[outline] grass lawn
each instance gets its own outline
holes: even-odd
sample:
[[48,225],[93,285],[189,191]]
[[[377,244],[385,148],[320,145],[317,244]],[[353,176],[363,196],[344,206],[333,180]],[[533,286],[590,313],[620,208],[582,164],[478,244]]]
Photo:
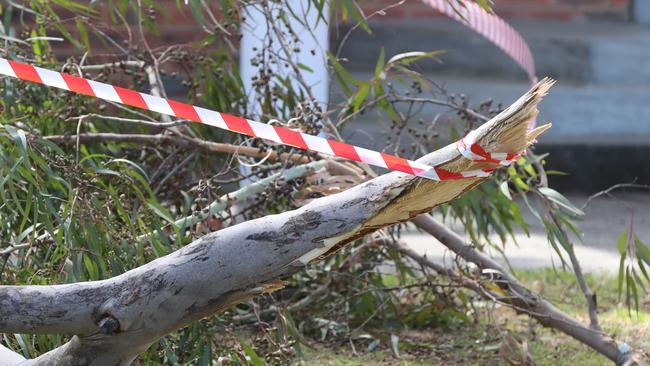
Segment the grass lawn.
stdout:
[[[388,339],[372,352],[367,352],[365,346],[357,346],[354,352],[349,344],[335,348],[316,345],[316,349],[306,349],[301,363],[305,365],[330,365],[334,366],[361,365],[430,365],[434,364],[455,365],[526,365],[521,356],[525,349],[536,365],[565,365],[569,366],[612,365],[606,358],[562,333],[542,327],[524,315],[517,315],[511,310],[504,307],[494,307],[487,305],[490,309],[479,323],[404,332],[399,335],[398,350],[400,357],[395,356]],[[645,352],[646,358],[650,358],[650,302],[648,297],[640,299],[639,312],[629,313],[625,305],[618,302],[616,278],[598,275],[589,275],[587,279],[594,292],[598,295],[599,315],[602,328],[618,340],[627,342],[637,351]],[[541,294],[565,311],[586,323],[587,319],[585,302],[572,275],[550,270],[518,271],[517,276],[533,290]],[[506,338],[517,339],[510,351],[504,346]]]

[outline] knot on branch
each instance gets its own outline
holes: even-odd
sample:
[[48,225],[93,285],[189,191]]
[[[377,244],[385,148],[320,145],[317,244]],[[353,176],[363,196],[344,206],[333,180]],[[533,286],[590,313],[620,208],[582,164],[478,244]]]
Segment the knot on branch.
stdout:
[[97,323],[101,333],[105,334],[110,335],[120,332],[120,323],[116,318],[109,314],[104,314]]

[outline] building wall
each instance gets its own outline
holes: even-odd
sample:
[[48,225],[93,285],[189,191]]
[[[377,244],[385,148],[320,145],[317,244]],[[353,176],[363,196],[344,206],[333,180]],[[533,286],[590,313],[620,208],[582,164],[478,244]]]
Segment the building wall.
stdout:
[[[639,18],[650,20],[650,0],[493,0],[496,14],[508,18],[521,19],[573,21],[588,20],[609,20],[624,22]],[[182,43],[190,43],[205,36],[188,6],[178,6],[177,0],[161,0],[159,4],[162,11],[156,11],[154,16],[160,31],[159,37],[150,37],[151,47]],[[361,2],[367,15],[389,7],[384,16],[372,16],[372,22],[393,21],[424,20],[441,16],[436,11],[419,0],[405,0],[404,4],[392,8],[399,0],[366,0]],[[22,38],[29,37],[30,26],[25,26],[33,21],[29,14],[20,15],[16,10],[14,18],[15,28],[26,33],[18,35]],[[78,54],[78,52],[69,42],[57,45],[59,55],[66,56]],[[123,27],[116,29],[104,29],[108,34],[126,37]],[[98,7],[99,14],[105,22],[110,23],[110,17],[105,8]],[[73,22],[67,27],[72,34],[77,34]],[[219,14],[219,5],[213,5],[214,12]],[[66,14],[64,9],[58,8],[64,19]],[[129,17],[129,22],[135,25],[135,18]],[[236,32],[236,26],[231,24],[232,30]],[[103,48],[101,44],[97,44],[99,49]],[[55,37],[57,32],[52,32]]]

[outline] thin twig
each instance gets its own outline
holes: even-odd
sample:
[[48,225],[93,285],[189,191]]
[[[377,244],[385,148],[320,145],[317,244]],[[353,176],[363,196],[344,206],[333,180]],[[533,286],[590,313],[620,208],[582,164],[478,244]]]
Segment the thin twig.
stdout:
[[128,60],[124,61],[120,61],[111,63],[88,65],[81,66],[81,69],[85,71],[97,71],[102,70],[106,68],[116,68],[124,66],[131,67],[136,67],[141,68],[145,66],[145,62],[138,60]]
[[0,251],[0,257],[4,257],[7,256],[13,252],[22,249],[27,248],[31,246],[32,245],[28,243],[25,243],[21,244],[13,244],[8,247],[1,250]]
[[399,95],[394,97],[394,101],[403,102],[413,102],[443,106],[466,113],[479,120],[484,122],[489,120],[489,117],[485,116],[482,114],[470,108],[466,108],[450,102],[432,98],[412,97],[407,97]]
[[162,179],[158,182],[153,190],[153,194],[157,194],[167,180],[173,176],[184,166],[196,156],[196,151],[195,151],[190,154],[183,160],[179,163],[175,165],[174,166]]
[[157,122],[147,121],[139,119],[134,119],[118,117],[102,115],[93,113],[67,118],[66,121],[76,120],[83,119],[91,118],[95,118],[103,120],[112,121],[123,123],[140,125],[152,127],[167,128],[185,124],[192,122],[192,121],[184,119],[175,120],[170,122]]
[[634,182],[630,183],[622,183],[614,185],[605,190],[596,193],[588,197],[587,201],[581,206],[580,210],[585,210],[592,200],[593,200],[604,195],[611,195],[611,191],[612,192],[619,189],[624,189],[629,188],[633,189],[650,190],[650,185],[638,184]]
[[[239,146],[230,144],[213,142],[181,135],[157,134],[152,135],[146,134],[93,133],[83,133],[78,135],[53,135],[41,137],[42,139],[59,143],[71,143],[75,142],[77,138],[84,143],[126,142],[153,143],[153,144],[170,143],[183,147],[198,148],[212,152],[218,152],[232,154],[241,154],[253,157],[261,158],[267,155],[268,151],[257,148],[244,146]],[[268,159],[269,162],[282,161],[290,161],[300,163],[306,163],[310,161],[309,156],[284,153],[279,153],[272,151]]]
[[401,0],[393,4],[390,4],[385,7],[374,12],[367,16],[360,10],[360,14],[362,14],[363,18],[362,20],[358,22],[352,27],[348,30],[339,44],[336,54],[336,58],[339,59],[342,51],[343,47],[347,42],[352,33],[368,20],[377,15],[385,15],[386,11],[401,5],[405,3],[406,0]]

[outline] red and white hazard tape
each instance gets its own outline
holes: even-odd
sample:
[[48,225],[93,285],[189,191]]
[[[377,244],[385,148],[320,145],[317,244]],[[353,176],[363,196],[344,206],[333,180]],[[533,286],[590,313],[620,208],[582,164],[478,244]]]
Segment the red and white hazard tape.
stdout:
[[518,158],[521,154],[507,153],[491,153],[484,150],[480,145],[476,143],[477,134],[475,130],[473,130],[457,142],[457,147],[459,151],[465,158],[478,162],[485,162],[503,165],[506,166],[510,164]]
[[[306,150],[344,158],[437,181],[444,180],[454,180],[486,176],[494,169],[486,169],[463,172],[453,172],[391,155],[304,133],[283,127],[274,126],[219,112],[115,86],[100,82],[0,58],[0,73],[12,77],[95,97],[106,100],[197,122],[246,135],[263,139]],[[456,145],[463,156],[476,160],[473,154],[477,154],[479,161],[493,162],[498,160],[499,164],[511,163],[515,157],[510,155],[497,156],[486,152],[475,143],[474,137]]]
[[[421,0],[426,4],[437,10],[443,14],[462,23],[487,39],[500,48],[525,70],[532,85],[537,82],[534,59],[529,47],[521,35],[501,18],[494,14],[488,12],[472,1],[465,1],[461,4],[456,4],[453,8],[450,2],[454,0]],[[528,128],[533,129],[536,124],[536,118],[531,118]]]
[[439,11],[445,15],[462,23],[483,36],[500,48],[525,70],[532,84],[537,82],[534,59],[528,46],[521,35],[502,19],[496,15],[488,12],[472,1],[466,1],[453,7],[450,0],[421,0],[426,4]]

